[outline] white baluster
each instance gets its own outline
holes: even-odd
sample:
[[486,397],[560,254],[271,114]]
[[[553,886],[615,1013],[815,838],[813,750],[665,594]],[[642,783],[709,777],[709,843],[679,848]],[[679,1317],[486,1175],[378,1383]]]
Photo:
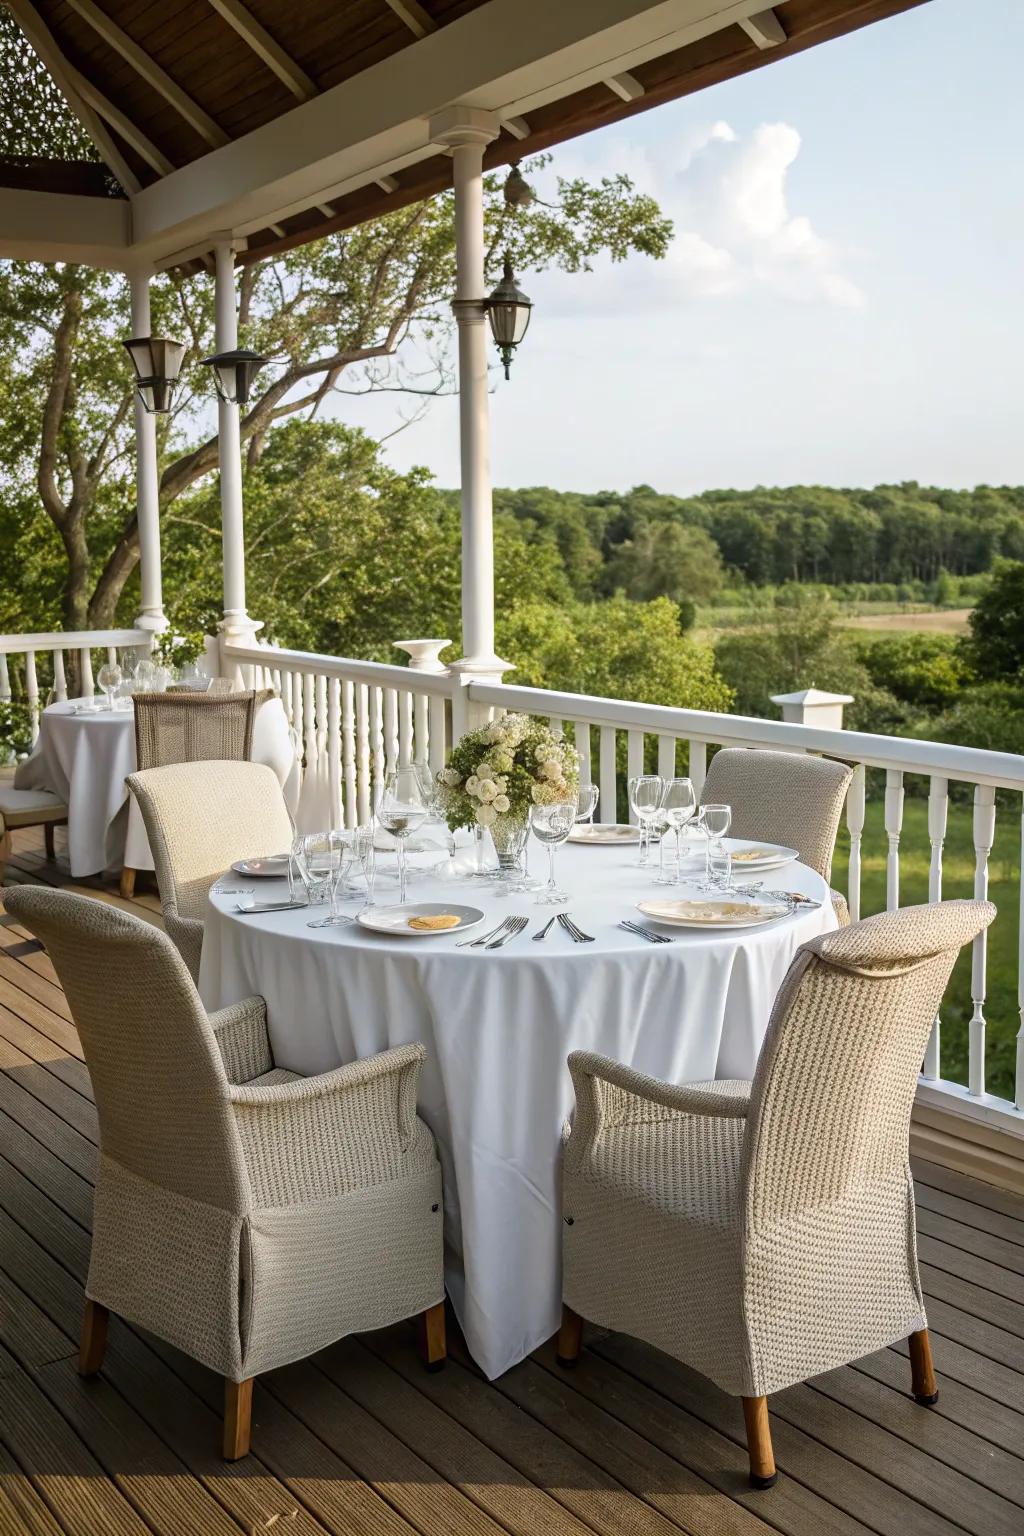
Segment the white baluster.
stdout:
[[383,695],[382,688],[371,686],[369,698],[370,714],[370,747],[374,792],[379,792],[383,785],[385,775],[386,761],[383,720],[384,716]]
[[88,646],[79,650],[81,678],[81,695],[86,698],[92,697],[95,692],[95,688],[92,665],[91,654]]
[[560,718],[554,717],[549,717],[549,725],[553,735],[561,738],[564,734],[564,727],[563,722]]
[[429,700],[426,695],[416,694],[413,701],[414,760],[418,764],[426,766],[430,763],[429,741],[430,733],[430,719]]
[[108,664],[112,666],[117,665],[117,655],[115,647],[106,647],[106,659]]
[[903,772],[895,770],[887,770],[886,775],[884,822],[888,840],[886,871],[886,911],[896,910],[899,905],[900,863],[900,843],[904,806]]
[[302,674],[302,695],[305,762],[305,773],[315,779],[318,772],[318,748],[316,726],[315,697],[315,680],[312,674]]
[[[1019,903],[1018,985],[1018,1008],[1021,1022],[1016,1041],[1015,1096],[1014,1101],[1017,1109],[1024,1109],[1024,898]],[[1022,815],[1021,846],[1021,859],[1019,867],[1024,872],[1024,815]]]
[[[986,1023],[984,1008],[987,992],[987,930],[983,929],[973,942],[971,988],[973,1009],[969,1027],[969,1093],[975,1097],[985,1093]],[[973,835],[975,858],[974,897],[979,900],[987,899],[989,872],[989,859],[994,840],[995,824],[995,790],[992,786],[976,785],[974,796]]]
[[304,730],[302,682],[300,674],[294,673],[290,675],[291,685],[291,722],[297,745],[297,754],[300,760],[300,776],[304,774]]
[[446,700],[442,697],[430,696],[427,702],[429,729],[429,762],[432,773],[436,776],[445,766],[446,748]]
[[341,740],[341,724],[340,681],[333,677],[328,680],[327,719],[327,747],[331,821],[331,828],[340,828],[344,825],[342,801]]
[[398,722],[398,761],[400,766],[407,767],[411,765],[414,759],[413,718],[413,695],[409,692],[404,690],[397,694]]
[[389,688],[383,691],[383,734],[384,756],[384,775],[390,775],[398,765],[399,755],[398,724],[398,707],[396,690]]
[[26,700],[29,714],[31,742],[34,745],[38,737],[39,701],[39,693],[35,651],[26,651]]
[[54,677],[54,696],[57,701],[66,701],[68,696],[64,655],[63,650],[56,650],[53,657]]
[[9,701],[12,695],[11,690],[7,657],[6,653],[0,653],[0,701]]
[[294,674],[288,671],[281,674],[281,691],[284,710],[290,726],[295,727],[293,690]]
[[603,725],[600,729],[599,767],[600,786],[599,817],[602,822],[615,823],[617,819],[616,786],[616,736],[615,727]]
[[317,740],[317,760],[321,775],[328,770],[326,754],[328,731],[328,718],[327,700],[328,696],[327,679],[325,675],[316,675],[315,682],[316,732]]
[[356,826],[359,820],[357,789],[355,746],[355,717],[354,684],[347,679],[342,682],[342,758],[344,785],[344,807],[345,825],[350,828]]
[[[944,777],[933,776],[930,781],[928,813],[928,824],[931,849],[929,876],[929,902],[939,902],[942,898],[943,848],[947,830],[948,808],[948,782]],[[940,1016],[937,1012],[926,1050],[922,1067],[922,1076],[929,1080],[936,1080],[941,1076],[940,1065],[940,1053],[941,1033]]]
[[675,777],[676,745],[676,738],[665,735],[658,735],[658,747],[657,772],[664,779]]
[[371,818],[373,807],[371,776],[370,729],[370,690],[368,685],[360,683],[355,688],[357,730],[356,749],[358,809],[359,823],[366,824]]
[[700,801],[707,773],[707,743],[691,739],[688,744],[689,776],[693,785],[696,798]]
[[[644,773],[644,732],[637,730],[629,730],[627,734],[627,781]],[[637,818],[630,806],[627,814],[631,823],[636,823]]]
[[846,805],[846,820],[850,838],[850,847],[848,877],[848,905],[852,923],[859,922],[861,915],[862,878],[862,839],[865,821],[866,805],[866,771],[863,764],[857,764],[848,791]]
[[579,759],[579,768],[580,784],[587,785],[593,782],[591,753],[590,728],[589,722],[581,721],[575,721],[575,744]]

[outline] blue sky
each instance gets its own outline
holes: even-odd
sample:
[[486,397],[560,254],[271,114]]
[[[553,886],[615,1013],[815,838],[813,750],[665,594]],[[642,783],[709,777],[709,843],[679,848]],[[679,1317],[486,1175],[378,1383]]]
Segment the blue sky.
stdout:
[[[676,238],[668,261],[657,264],[638,258],[583,278],[550,273],[528,280],[536,313],[508,385],[496,376],[491,405],[494,484],[623,489],[641,481],[680,495],[712,487],[813,482],[848,485],[907,479],[956,486],[1023,480],[1024,216],[1020,171],[1024,105],[1018,71],[1024,44],[1024,0],[932,0],[928,5],[557,149],[553,171],[595,176],[625,169],[675,217]],[[441,401],[387,444],[395,467],[425,464],[448,486],[459,478],[455,402]],[[339,413],[381,435],[397,424],[396,396],[342,402]]]

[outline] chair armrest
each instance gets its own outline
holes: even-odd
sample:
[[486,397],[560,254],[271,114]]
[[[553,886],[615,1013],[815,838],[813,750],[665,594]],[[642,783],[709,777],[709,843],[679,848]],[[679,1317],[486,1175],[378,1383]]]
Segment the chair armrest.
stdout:
[[273,1068],[273,1061],[269,1043],[265,999],[255,996],[209,1014],[209,1019],[217,1040],[229,1082],[233,1085],[244,1084]]
[[229,1092],[257,1204],[273,1206],[326,1198],[435,1168],[437,1159],[432,1135],[416,1116],[416,1091],[425,1048],[417,1042],[308,1078],[270,1086],[232,1086]]
[[164,903],[164,919],[166,931],[180,953],[194,980],[198,983],[199,972],[204,930],[204,922],[198,919],[177,917]]

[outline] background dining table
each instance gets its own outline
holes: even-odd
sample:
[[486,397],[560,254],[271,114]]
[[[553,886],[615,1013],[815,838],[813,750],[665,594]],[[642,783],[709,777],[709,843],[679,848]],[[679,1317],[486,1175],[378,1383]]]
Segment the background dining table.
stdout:
[[[486,914],[479,935],[513,913],[528,917],[528,929],[501,949],[459,947],[461,934],[387,938],[356,925],[311,929],[307,923],[324,908],[242,915],[237,896],[211,892],[202,956],[199,991],[210,1010],[258,993],[266,999],[274,1064],[309,1076],[414,1040],[427,1046],[418,1107],[438,1140],[444,1176],[447,1287],[471,1352],[489,1378],[497,1377],[541,1344],[558,1327],[560,1304],[560,1151],[563,1126],[574,1104],[566,1058],[573,1049],[598,1052],[668,1082],[752,1077],[776,993],[800,944],[837,925],[825,881],[796,862],[772,873],[767,884],[805,893],[814,902],[766,926],[713,932],[660,928],[675,941],[657,947],[617,926],[622,918],[640,919],[635,902],[674,893],[654,884],[653,871],[637,867],[637,848],[569,845],[559,852],[559,880],[572,895],[566,909],[594,943],[575,943],[556,921],[542,943],[533,940],[554,909],[534,903],[531,893],[502,897],[491,880],[436,881],[422,871],[410,888],[409,900],[476,906]],[[257,890],[256,899],[287,895],[283,884],[245,879],[237,884]],[[378,877],[376,899],[381,907],[396,900],[395,888]],[[378,855],[378,866],[393,867],[393,856]]]
[[[123,781],[137,766],[133,707],[107,709],[104,703],[87,712],[81,712],[81,699],[51,704],[41,713],[36,751],[17,770],[15,786],[50,790],[68,804],[68,848],[71,876],[78,878],[127,867],[138,870],[152,870],[154,866],[142,817]],[[273,767],[293,810],[297,792],[295,756],[281,699],[272,697],[263,704],[254,721],[252,759]]]

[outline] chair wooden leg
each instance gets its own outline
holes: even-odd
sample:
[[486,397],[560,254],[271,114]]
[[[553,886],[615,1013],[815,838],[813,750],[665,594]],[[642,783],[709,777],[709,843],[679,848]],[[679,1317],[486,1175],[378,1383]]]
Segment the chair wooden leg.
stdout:
[[120,894],[123,899],[131,899],[134,895],[135,890],[136,870],[127,867],[123,867],[121,872],[120,881]]
[[3,878],[6,864],[13,855],[13,845],[10,832],[5,828],[0,835],[0,882]]
[[55,859],[55,823],[49,822],[44,824],[44,841],[46,858],[52,863]]
[[251,1442],[251,1415],[254,1377],[237,1383],[225,1377],[225,1405],[223,1431],[223,1459],[230,1461],[241,1459],[249,1453]]
[[566,1370],[575,1366],[582,1346],[583,1318],[563,1303],[561,1324],[558,1336],[557,1349],[557,1363]]
[[83,1377],[94,1376],[101,1369],[107,1340],[109,1314],[107,1309],[99,1303],[86,1298],[81,1336],[78,1371]]
[[742,1398],[750,1466],[750,1483],[753,1488],[761,1490],[769,1488],[776,1482],[777,1476],[772,1446],[767,1401],[765,1396],[749,1398]]
[[436,1372],[443,1368],[447,1356],[446,1339],[445,1306],[444,1300],[421,1313],[417,1319],[417,1343],[420,1356],[429,1371]]
[[917,1403],[928,1406],[934,1405],[938,1399],[938,1388],[933,1364],[928,1329],[923,1329],[911,1334],[908,1338],[912,1373],[912,1391]]

